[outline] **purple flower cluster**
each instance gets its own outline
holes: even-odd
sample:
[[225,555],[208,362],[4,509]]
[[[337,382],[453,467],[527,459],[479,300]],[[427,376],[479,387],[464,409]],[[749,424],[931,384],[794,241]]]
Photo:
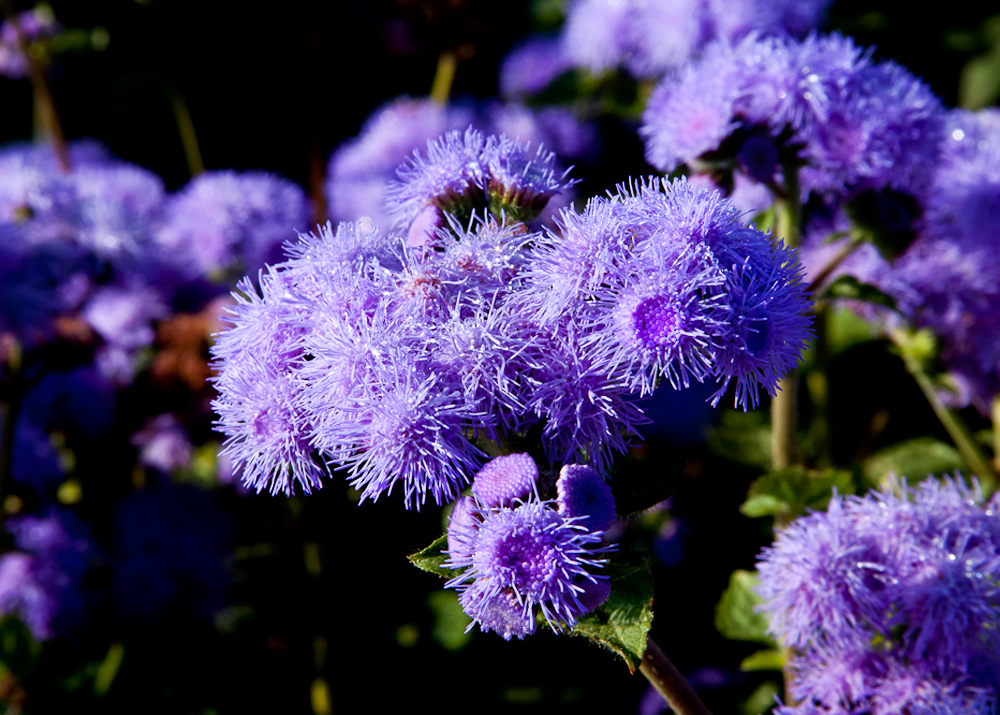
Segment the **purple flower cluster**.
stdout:
[[487,134],[503,134],[525,144],[545,145],[566,159],[588,154],[596,142],[593,128],[580,122],[570,112],[555,108],[532,110],[520,105],[493,103],[478,107],[470,105],[443,105],[429,100],[400,98],[381,107],[366,121],[359,136],[341,145],[329,158],[326,194],[330,216],[335,220],[356,220],[366,217],[385,229],[395,223],[386,206],[386,192],[396,180],[397,167],[412,157],[414,150],[428,151],[428,144],[447,132],[463,130],[471,125]]
[[790,664],[794,676],[788,691],[800,704],[778,709],[784,715],[804,715],[814,713],[865,713],[872,715],[919,712],[993,713],[997,703],[1000,666],[1000,527],[997,496],[985,505],[979,486],[968,487],[960,479],[928,480],[913,488],[898,483],[886,492],[873,492],[864,497],[834,497],[827,512],[810,514],[793,522],[762,555],[758,565],[761,596],[772,634],[795,654]]
[[[752,35],[734,44],[715,43],[700,58],[663,80],[650,97],[640,132],[646,141],[646,157],[651,164],[668,173],[683,163],[735,193],[739,183],[756,183],[770,188],[781,183],[785,167],[799,165],[803,197],[813,192],[827,201],[840,200],[866,190],[890,189],[920,196],[927,189],[929,176],[925,168],[938,158],[937,141],[944,115],[940,102],[924,83],[893,62],[876,63],[849,39],[837,35],[809,37],[801,41]],[[762,205],[748,205],[744,208],[760,209]]]
[[750,34],[801,37],[821,24],[828,0],[766,2],[762,0],[742,0],[738,3],[714,0],[577,0],[570,4],[560,46],[551,50],[562,62],[551,60],[541,63],[543,67],[577,66],[600,72],[621,66],[637,77],[658,77],[680,68],[714,40],[735,42]]
[[142,168],[110,158],[102,148],[89,142],[70,145],[71,172],[63,174],[48,147],[13,146],[0,151],[0,278],[0,331],[11,332],[28,347],[54,338],[54,321],[59,315],[78,314],[102,340],[99,359],[109,377],[119,382],[131,380],[136,352],[152,343],[154,322],[165,317],[185,292],[217,293],[241,275],[261,269],[292,230],[308,226],[308,207],[303,191],[290,182],[265,174],[210,173],[196,179],[177,196],[167,197],[160,178]]
[[560,233],[547,232],[534,250],[523,300],[550,332],[579,334],[583,359],[595,366],[602,376],[646,396],[664,379],[676,390],[712,378],[721,384],[712,401],[717,404],[732,381],[736,384],[735,405],[745,408],[757,406],[759,386],[773,395],[782,376],[796,364],[809,336],[808,305],[793,252],[770,236],[740,223],[738,211],[716,193],[681,180],[672,182],[652,179],[620,190],[608,198],[592,199],[582,214],[563,212]]
[[259,290],[244,280],[228,328],[215,343],[218,426],[228,436],[225,449],[249,486],[274,493],[316,489],[330,466],[347,471],[351,484],[373,499],[401,482],[406,505],[452,501],[485,458],[474,442],[538,428],[548,457],[569,464],[583,453],[594,468],[605,470],[612,452],[623,451],[645,418],[630,396],[650,393],[663,377],[676,388],[711,377],[721,383],[714,401],[735,381],[737,405],[756,405],[759,385],[773,393],[780,378],[796,363],[809,333],[808,308],[792,253],[766,235],[737,224],[737,213],[713,191],[652,181],[608,199],[592,201],[581,215],[564,209],[559,232],[533,233],[525,222],[574,181],[555,171],[553,154],[499,137],[487,137],[471,129],[446,134],[400,169],[392,209],[408,239],[383,234],[369,222],[329,226],[288,246],[289,259],[261,274]]
[[[945,396],[950,403],[962,406],[972,404],[988,414],[991,400],[1000,390],[1000,269],[1000,257],[995,249],[995,237],[1000,229],[1000,173],[996,170],[1000,159],[1000,113],[992,109],[976,113],[956,109],[946,116],[940,136],[927,139],[937,147],[938,159],[926,173],[927,187],[917,197],[915,216],[904,215],[914,240],[892,261],[871,245],[860,246],[832,276],[850,275],[881,290],[894,299],[897,313],[880,312],[878,318],[891,323],[905,322],[916,327],[931,329],[940,339],[942,361],[952,373],[954,390]],[[813,274],[843,247],[843,241],[825,242],[831,232],[850,228],[845,215],[838,214],[832,218],[817,217],[810,222],[803,246],[803,261]],[[888,206],[886,212],[892,214],[894,206]]]
[[450,518],[448,533],[449,567],[464,570],[446,585],[459,590],[462,608],[482,630],[496,632],[507,640],[534,633],[539,612],[553,629],[572,628],[578,619],[604,602],[611,591],[607,576],[595,572],[607,561],[600,556],[614,549],[602,544],[604,534],[615,517],[615,503],[609,486],[597,472],[583,465],[564,465],[556,484],[559,496],[557,501],[542,501],[538,495],[538,469],[528,454],[512,454],[491,459],[477,474],[472,487],[473,496],[459,499]]

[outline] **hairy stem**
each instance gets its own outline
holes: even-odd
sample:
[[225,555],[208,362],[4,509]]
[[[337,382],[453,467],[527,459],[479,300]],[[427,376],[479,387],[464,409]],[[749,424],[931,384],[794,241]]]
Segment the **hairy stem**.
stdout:
[[947,407],[941,399],[935,385],[918,358],[905,348],[907,341],[905,334],[899,329],[889,330],[889,336],[893,343],[902,349],[899,352],[906,366],[930,404],[935,414],[952,439],[963,458],[979,479],[984,490],[988,492],[992,491],[996,484],[996,474],[973,438],[968,427],[957,412]]
[[[799,459],[797,434],[798,418],[797,410],[798,370],[793,368],[778,384],[778,391],[771,403],[771,415],[772,437],[771,447],[773,468],[782,468],[797,463]],[[789,247],[796,247],[799,242],[801,211],[799,200],[800,191],[797,170],[792,167],[786,167],[785,195],[776,201],[776,233]]]
[[651,638],[647,636],[647,648],[640,665],[639,670],[657,690],[677,715],[712,715],[687,681],[669,659]]

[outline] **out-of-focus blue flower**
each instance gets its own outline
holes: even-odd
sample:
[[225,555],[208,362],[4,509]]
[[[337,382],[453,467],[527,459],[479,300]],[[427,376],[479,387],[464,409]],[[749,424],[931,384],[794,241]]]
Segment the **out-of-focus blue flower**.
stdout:
[[[846,198],[865,190],[893,189],[921,197],[930,183],[926,167],[936,162],[943,111],[940,102],[924,83],[893,62],[876,63],[850,40],[837,35],[809,37],[801,41],[752,35],[735,44],[717,43],[707,48],[701,57],[662,81],[651,95],[640,132],[646,141],[646,159],[665,173],[684,163],[696,171],[732,173],[759,181],[778,180],[782,164],[793,160],[805,163],[800,173],[803,195],[813,192],[829,200]],[[762,152],[764,136],[780,142],[777,148]],[[759,163],[770,155],[769,166]]]
[[267,264],[281,260],[281,245],[309,226],[309,207],[304,192],[294,183],[264,172],[209,172],[194,179],[178,194],[170,198],[165,209],[164,224],[155,237],[158,245],[193,277],[202,276],[228,283],[242,275],[253,275]]
[[[13,25],[8,19],[0,23],[0,75],[15,79],[26,77],[28,73],[28,65],[17,40],[17,33]],[[30,46],[31,42],[46,40],[56,35],[61,29],[48,6],[40,6],[18,14],[17,21],[22,37]]]
[[18,615],[36,638],[47,639],[73,628],[79,621],[86,603],[83,580],[89,566],[89,558],[92,548],[85,526],[69,512],[54,511],[47,517],[25,516],[9,520],[7,527],[13,535],[17,550],[0,556],[0,613]]
[[[779,534],[774,546],[765,550],[758,564],[761,594],[772,632],[782,645],[796,649],[790,693],[797,699],[818,707],[878,713],[919,712],[991,712],[998,695],[995,676],[1000,652],[1000,527],[996,498],[984,505],[978,486],[968,487],[961,480],[928,480],[913,488],[897,483],[889,491],[873,492],[864,497],[834,497],[827,512],[802,516]],[[958,710],[920,710],[946,704]]]
[[762,0],[743,0],[736,2],[685,0],[578,0],[569,5],[566,24],[562,37],[562,55],[572,64],[597,72],[623,67],[637,77],[657,77],[676,70],[698,55],[711,41],[736,42],[748,35],[801,37],[815,29],[822,20],[828,0],[781,0],[773,3]]
[[[562,50],[561,40],[557,37],[549,36],[535,36],[513,48],[504,60],[500,68],[499,88],[501,95],[507,98],[536,94],[547,87],[551,82],[573,65]],[[504,130],[509,135],[514,135]]]
[[164,414],[151,419],[147,425],[133,436],[132,443],[140,449],[139,460],[143,465],[157,469],[168,474],[175,470],[182,469],[190,465],[192,454],[192,445],[186,430],[174,415]]

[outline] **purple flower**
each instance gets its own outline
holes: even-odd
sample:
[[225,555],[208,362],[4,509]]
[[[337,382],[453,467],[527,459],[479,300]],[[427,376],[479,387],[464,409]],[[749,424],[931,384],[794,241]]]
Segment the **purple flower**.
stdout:
[[408,233],[410,245],[419,246],[435,241],[435,229],[445,226],[445,215],[452,215],[463,225],[475,214],[485,219],[484,212],[487,208],[496,220],[530,221],[540,213],[551,197],[572,187],[576,182],[567,178],[567,172],[557,170],[555,154],[538,145],[534,147],[511,140],[502,135],[487,137],[470,126],[465,132],[449,132],[434,142],[428,142],[426,156],[415,150],[412,159],[398,168],[398,180],[387,191],[387,203],[396,227]]
[[139,461],[145,466],[154,468],[166,473],[185,468],[190,465],[192,456],[192,446],[186,430],[174,415],[164,414],[151,419],[144,428],[133,436],[132,441],[134,445],[140,448]]
[[[803,162],[801,177],[804,195],[811,191],[828,198],[843,198],[863,191],[889,188],[920,196],[927,187],[928,172],[923,168],[935,161],[943,112],[940,102],[922,82],[893,63],[876,64],[851,41],[840,36],[811,36],[800,42],[781,38],[761,38],[752,34],[735,44],[717,43],[707,48],[701,58],[661,82],[651,95],[640,132],[646,141],[646,158],[660,170],[670,172],[682,163],[697,171],[722,173],[739,175],[766,182],[778,176],[778,157]],[[764,135],[781,142],[776,148],[760,153]],[[772,158],[762,166],[759,160],[767,155]]]
[[516,499],[525,500],[537,490],[538,469],[532,457],[524,452],[496,457],[485,464],[476,475],[472,487],[472,492],[478,504],[487,508],[504,506]]
[[188,275],[209,277],[213,279],[228,282],[243,274],[253,275],[267,264],[281,259],[281,245],[309,225],[309,208],[304,192],[292,182],[264,172],[210,172],[193,179],[181,192],[170,199],[165,210],[164,224],[155,237],[158,243]]
[[[8,19],[0,23],[0,75],[14,79],[27,77],[28,72],[27,63],[18,43],[16,30]],[[47,6],[40,6],[19,14],[17,20],[21,35],[28,44],[48,40],[57,34],[61,29]]]
[[458,532],[454,537],[460,549],[451,552],[450,567],[465,570],[446,585],[459,590],[461,607],[483,631],[494,631],[509,641],[514,636],[521,638],[534,632],[536,607],[554,629],[571,628],[590,608],[581,601],[588,585],[608,579],[605,575],[593,573],[606,562],[600,555],[608,551],[609,547],[600,547],[602,533],[588,530],[575,519],[567,519],[551,507],[551,503],[532,500],[527,502],[513,501],[512,506],[492,508],[477,506],[473,513],[479,525]]
[[[1000,665],[1000,526],[996,518],[997,499],[984,506],[981,491],[958,480],[928,480],[913,489],[897,482],[886,492],[873,492],[864,497],[833,498],[828,511],[799,518],[780,533],[773,547],[765,550],[758,564],[763,610],[769,617],[770,629],[782,645],[797,649],[790,692],[798,699],[824,708],[876,712],[991,712],[998,694],[993,674]],[[933,710],[946,704],[965,709]]]
[[563,465],[556,484],[558,493],[557,503],[560,514],[567,518],[581,517],[580,524],[592,531],[605,533],[616,518],[615,501],[610,487],[603,476],[586,465]]
[[[558,37],[535,36],[513,48],[501,64],[499,86],[501,95],[505,97],[536,94],[544,89],[556,78],[572,66],[564,54]],[[505,131],[509,135],[515,135]]]
[[363,126],[359,136],[342,144],[330,157],[327,183],[325,189],[330,216],[336,220],[357,220],[366,215],[377,225],[387,228],[392,222],[383,206],[386,188],[396,178],[396,167],[416,150],[425,148],[428,142],[449,131],[463,129],[472,121],[472,111],[462,107],[447,107],[432,101],[402,97],[393,101],[376,110]]
[[0,613],[17,615],[37,639],[46,639],[72,628],[78,623],[85,605],[85,596],[82,583],[92,548],[85,527],[69,512],[55,511],[46,517],[25,516],[10,520],[8,524],[18,551],[0,555]]

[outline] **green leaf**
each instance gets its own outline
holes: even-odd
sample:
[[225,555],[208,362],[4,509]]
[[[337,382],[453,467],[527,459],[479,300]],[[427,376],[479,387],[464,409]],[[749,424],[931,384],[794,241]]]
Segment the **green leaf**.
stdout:
[[730,461],[755,467],[761,470],[767,470],[771,463],[771,430],[764,410],[753,411],[744,413],[734,410],[727,410],[722,413],[720,424],[709,432],[707,442],[712,451]]
[[781,671],[785,665],[785,658],[783,652],[777,649],[764,649],[758,651],[744,659],[740,665],[740,670],[745,671],[757,671],[772,670]]
[[956,471],[967,471],[964,461],[958,451],[951,445],[928,436],[908,440],[891,446],[874,453],[863,462],[862,469],[865,479],[873,486],[878,485],[890,472],[900,477],[906,477],[912,480],[918,480],[932,474],[938,475]]
[[420,551],[409,556],[409,560],[420,569],[448,579],[455,577],[459,572],[443,565],[448,557],[447,548],[447,536],[445,533],[427,547]]
[[716,607],[715,622],[716,629],[725,637],[734,640],[757,642],[773,645],[773,640],[767,634],[767,619],[754,609],[762,602],[755,589],[758,579],[756,572],[737,570],[732,573],[729,584]]
[[812,470],[797,465],[773,471],[761,477],[751,485],[747,499],[739,510],[748,517],[772,516],[787,522],[802,514],[808,509],[820,510],[826,508],[835,487],[840,494],[850,494],[855,492],[852,475],[849,471],[830,469],[821,472]]
[[613,580],[611,594],[606,602],[595,611],[580,619],[573,630],[573,634],[586,637],[595,643],[616,653],[626,662],[630,672],[634,672],[639,665],[646,650],[648,633],[652,622],[653,581],[647,569],[633,572],[621,579]]
[[779,685],[772,681],[765,681],[751,694],[742,707],[742,711],[743,715],[761,715],[769,711],[775,706],[776,698],[781,692]]
[[832,282],[821,295],[817,296],[816,300],[845,299],[858,300],[882,306],[893,310],[897,309],[894,299],[872,285],[860,282],[857,278],[849,275],[842,275]]
[[471,619],[463,611],[459,602],[457,593],[453,590],[442,590],[431,593],[428,598],[428,605],[435,615],[435,622],[432,632],[433,639],[445,649],[453,651],[459,650],[467,645],[472,639],[472,634],[465,631]]
[[106,694],[110,688],[120,668],[124,655],[124,644],[116,642],[111,645],[105,658],[101,663],[96,672],[93,687],[94,695],[102,696]]
[[22,679],[31,673],[36,667],[41,651],[41,644],[35,640],[27,626],[18,618],[12,615],[5,615],[0,620],[0,664],[18,679]]

